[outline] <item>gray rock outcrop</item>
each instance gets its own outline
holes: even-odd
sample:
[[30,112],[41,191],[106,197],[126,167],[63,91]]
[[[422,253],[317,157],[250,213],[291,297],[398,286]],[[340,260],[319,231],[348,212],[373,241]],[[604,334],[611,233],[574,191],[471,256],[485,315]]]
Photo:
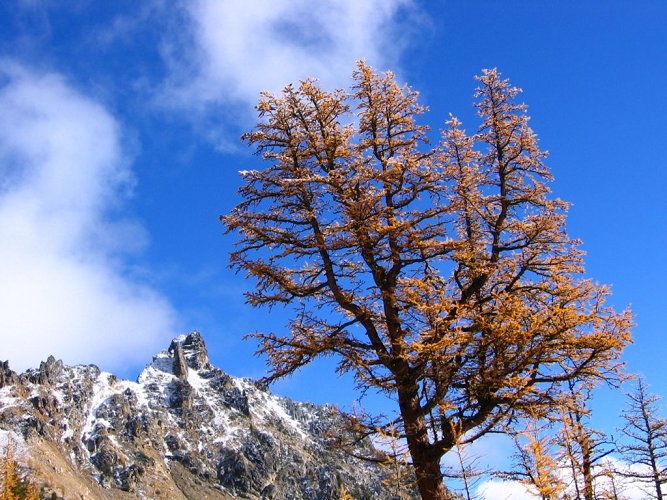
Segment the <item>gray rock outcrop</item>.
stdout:
[[[196,332],[173,340],[168,349],[156,355],[135,382],[120,379],[93,366],[67,366],[51,357],[38,368],[19,375],[11,371],[7,363],[0,363],[0,431],[16,437],[45,488],[42,494],[60,498],[155,498],[338,499],[344,489],[355,499],[392,499],[393,493],[385,484],[385,469],[374,463],[356,458],[332,445],[334,438],[349,432],[348,419],[334,407],[295,402],[275,395],[248,379],[234,378],[211,365],[202,336]],[[360,439],[354,455],[380,457],[368,439]]]

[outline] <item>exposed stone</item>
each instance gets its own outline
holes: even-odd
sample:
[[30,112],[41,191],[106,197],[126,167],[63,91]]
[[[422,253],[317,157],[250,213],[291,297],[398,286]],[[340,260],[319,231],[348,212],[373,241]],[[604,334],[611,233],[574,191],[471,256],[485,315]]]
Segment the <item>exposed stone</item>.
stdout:
[[186,336],[182,343],[182,346],[187,358],[188,364],[190,367],[196,370],[206,369],[210,369],[211,367],[206,346],[200,332],[193,332]]
[[182,343],[176,343],[173,349],[174,356],[174,360],[173,365],[174,373],[178,378],[183,380],[187,379],[188,373],[188,366],[183,349]]
[[9,368],[9,361],[0,362],[0,389],[8,385],[12,385],[18,383],[19,379],[18,375]]
[[[167,350],[156,355],[135,383],[119,379],[92,366],[67,367],[52,357],[35,369],[18,376],[10,370],[6,362],[0,364],[0,387],[9,387],[10,404],[0,403],[0,429],[10,430],[24,437],[28,450],[38,445],[60,455],[50,460],[61,465],[52,472],[37,454],[33,457],[36,478],[41,473],[54,487],[47,491],[61,492],[75,484],[80,496],[87,498],[163,498],[330,499],[339,498],[343,487],[355,498],[391,498],[382,483],[385,472],[379,465],[358,459],[330,446],[331,436],[349,433],[346,418],[333,407],[300,403],[276,396],[250,380],[234,378],[211,365],[203,339],[197,332],[174,339]],[[367,439],[359,441],[355,454],[378,457],[378,453]]]
[[63,364],[62,360],[56,360],[53,356],[49,356],[46,362],[41,362],[40,364],[37,383],[42,385],[53,384],[57,382],[59,377],[63,371]]

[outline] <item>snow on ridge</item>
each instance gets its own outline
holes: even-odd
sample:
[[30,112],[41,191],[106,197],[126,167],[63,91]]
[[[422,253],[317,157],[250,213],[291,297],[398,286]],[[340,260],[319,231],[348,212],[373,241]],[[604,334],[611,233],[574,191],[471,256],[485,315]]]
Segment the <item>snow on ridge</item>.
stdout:
[[[134,381],[119,379],[114,375],[91,365],[78,365],[65,368],[70,381],[90,379],[93,383],[90,393],[90,397],[83,411],[83,424],[80,430],[81,439],[89,439],[99,432],[102,427],[108,428],[111,424],[103,418],[97,416],[98,410],[112,397],[123,393],[129,390],[136,398],[136,408],[152,409],[151,401],[157,396],[165,399],[163,404],[169,406],[174,383],[180,379],[174,374],[174,352],[166,349],[156,354]],[[208,368],[198,370],[189,367],[185,381],[192,388],[196,398],[202,398],[211,410],[213,417],[205,429],[217,435],[213,442],[232,445],[244,430],[235,420],[238,409],[227,404],[220,396],[218,387],[212,383],[218,376],[211,378]],[[272,422],[278,423],[291,434],[300,436],[303,440],[311,440],[310,435],[305,424],[290,414],[281,397],[257,388],[253,380],[249,378],[229,376],[233,387],[247,397],[251,414],[261,423],[269,426],[267,430],[273,427]],[[65,404],[67,399],[60,388],[54,386],[50,390],[59,405]],[[4,406],[11,404],[13,399],[7,391],[0,390],[0,402]],[[68,420],[61,439],[71,438],[76,431]],[[184,334],[174,338],[172,343],[183,343],[189,336]],[[170,419],[176,416],[169,414]],[[178,422],[170,422],[176,426]]]
[[90,406],[87,411],[86,420],[81,432],[82,437],[90,437],[93,433],[98,422],[96,415],[98,409],[107,399],[113,395],[110,385],[110,380],[111,374],[107,372],[101,372],[98,376],[94,384],[92,392],[93,396],[91,400]]
[[0,449],[5,450],[10,444],[13,448],[14,459],[20,461],[24,461],[28,453],[27,443],[21,434],[18,433],[11,430],[0,429]]
[[152,382],[157,382],[159,381],[167,383],[177,377],[173,373],[173,358],[165,359],[167,358],[161,358],[155,360],[144,368],[137,379],[137,384],[146,384]]
[[162,371],[166,372],[171,373],[173,369],[173,355],[166,350],[159,352],[155,357],[154,355],[152,362],[146,367],[154,367]]
[[137,407],[149,408],[149,401],[145,389],[144,385],[139,383],[126,380],[117,381],[119,386],[122,390],[119,392],[124,392],[129,389],[137,398]]
[[281,403],[281,397],[265,392],[255,391],[254,398],[258,404],[252,404],[252,410],[261,420],[265,420],[269,417],[277,418],[298,434],[303,439],[309,439],[301,424],[288,413]]
[[172,342],[177,343],[182,343],[185,341],[188,336],[188,334],[180,334],[172,340]]
[[199,392],[208,387],[209,383],[207,379],[202,378],[195,370],[189,369],[188,372],[187,381],[192,388]]
[[119,380],[112,374],[108,372],[100,372],[93,386],[92,395],[90,406],[87,411],[86,420],[81,432],[82,438],[90,437],[100,425],[105,427],[109,427],[110,423],[103,419],[97,417],[97,411],[108,399],[115,395],[120,394],[129,389],[137,398],[137,407],[148,407],[148,400],[145,393],[144,388],[141,384],[126,380]]
[[74,437],[74,430],[71,425],[66,425],[66,428],[62,434],[61,439],[63,442]]
[[232,377],[232,382],[235,387],[241,391],[248,390],[248,389],[255,390],[255,385],[251,379],[246,377]]
[[0,406],[4,409],[15,406],[18,406],[18,404],[21,400],[12,395],[11,394],[11,386],[6,386],[0,389]]

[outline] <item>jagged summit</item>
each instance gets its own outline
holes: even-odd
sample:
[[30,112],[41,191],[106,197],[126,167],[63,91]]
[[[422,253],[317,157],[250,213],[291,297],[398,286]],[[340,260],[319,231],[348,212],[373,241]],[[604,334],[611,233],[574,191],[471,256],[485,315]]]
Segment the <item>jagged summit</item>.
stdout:
[[152,361],[139,376],[138,381],[140,381],[148,369],[149,373],[152,369],[175,375],[181,379],[188,379],[188,369],[197,370],[210,370],[213,368],[210,362],[206,346],[202,336],[199,332],[195,331],[186,335],[180,335],[173,339],[167,349],[162,351],[153,357]]
[[[32,463],[34,475],[45,487],[45,495],[54,493],[57,498],[291,498],[339,498],[343,487],[355,498],[391,498],[393,494],[384,484],[385,470],[376,464],[358,459],[332,446],[333,436],[344,436],[350,432],[347,419],[332,406],[321,406],[296,402],[274,395],[248,379],[236,378],[211,365],[203,338],[198,332],[176,337],[165,350],[154,356],[135,382],[123,380],[92,365],[69,367],[51,356],[37,368],[18,375],[11,370],[7,362],[0,363],[0,433],[9,433],[25,452],[25,460]],[[379,456],[369,441],[361,439],[355,450],[356,455]]]
[[184,355],[184,360],[190,368],[195,370],[206,369],[210,369],[211,367],[206,346],[200,333],[195,331],[187,335],[181,335],[175,338],[171,343],[168,350],[171,353],[180,361]]

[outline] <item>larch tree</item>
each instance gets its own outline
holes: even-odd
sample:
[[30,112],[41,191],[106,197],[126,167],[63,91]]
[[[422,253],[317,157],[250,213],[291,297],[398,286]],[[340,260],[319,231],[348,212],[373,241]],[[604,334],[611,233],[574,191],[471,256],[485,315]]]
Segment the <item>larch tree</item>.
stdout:
[[608,475],[602,461],[614,451],[614,443],[607,439],[604,433],[595,429],[590,426],[590,411],[588,404],[590,397],[590,386],[577,384],[573,381],[568,381],[569,396],[564,401],[556,418],[561,426],[558,433],[557,441],[571,473],[575,497],[587,500],[593,500],[599,496],[596,492],[596,478]]
[[21,467],[14,457],[14,445],[9,441],[0,459],[0,500],[39,500],[39,492],[36,486],[27,475],[21,472]]
[[517,451],[514,455],[515,468],[511,471],[499,473],[499,477],[518,481],[526,486],[542,500],[558,500],[566,490],[566,484],[561,474],[561,466],[559,462],[559,455],[555,452],[556,444],[556,437],[545,428],[545,423],[530,417],[524,428],[513,435]]
[[474,493],[484,476],[490,472],[484,468],[479,467],[480,455],[472,454],[470,448],[470,443],[463,445],[456,445],[450,450],[449,455],[453,457],[454,464],[443,468],[443,477],[446,479],[455,479],[460,485],[456,490],[460,497],[466,500],[475,500],[480,497]]
[[19,485],[20,477],[18,470],[18,465],[14,459],[13,447],[11,443],[8,444],[0,461],[0,499],[5,500],[14,500],[19,498],[15,495],[15,491]]
[[600,478],[601,476],[604,480],[604,484],[599,496],[603,500],[627,500],[627,497],[623,494],[624,486],[618,481],[617,472],[611,463],[605,463],[603,467]]
[[667,484],[667,419],[659,417],[658,396],[650,394],[643,380],[638,377],[635,392],[627,394],[629,400],[627,410],[622,412],[622,417],[626,423],[620,432],[627,438],[628,442],[620,446],[618,450],[624,459],[634,466],[630,470],[620,472],[624,475],[647,485],[646,493],[659,500],[663,499],[662,485]]
[[400,86],[391,73],[379,73],[359,62],[350,92],[323,90],[314,79],[287,86],[279,96],[263,92],[257,108],[261,121],[245,138],[268,163],[262,170],[242,171],[241,203],[221,219],[229,230],[240,234],[230,265],[257,281],[255,289],[246,294],[251,306],[294,305],[288,333],[258,333],[259,352],[267,356],[271,367],[267,382],[290,374],[319,357],[337,356],[339,373],[351,372],[360,388],[382,391],[396,402],[401,435],[406,439],[421,496],[428,499],[445,497],[440,460],[464,436],[467,443],[507,423],[524,409],[557,404],[564,382],[571,379],[600,380],[615,374],[619,353],[629,340],[630,313],[617,313],[604,304],[609,291],[583,277],[582,253],[565,231],[566,203],[549,197],[550,172],[528,122],[525,105],[515,102],[518,91],[494,70],[483,71],[475,97],[481,124],[476,134],[466,135],[458,120],[452,117],[439,145],[429,146],[428,128],[417,121],[426,109],[418,103],[418,94],[407,86]]
[[384,470],[385,476],[382,483],[391,496],[392,500],[408,500],[414,497],[416,486],[414,474],[409,465],[409,453],[406,447],[398,436],[398,433],[393,426],[388,429],[379,429],[376,442],[383,451],[384,458],[378,462]]

